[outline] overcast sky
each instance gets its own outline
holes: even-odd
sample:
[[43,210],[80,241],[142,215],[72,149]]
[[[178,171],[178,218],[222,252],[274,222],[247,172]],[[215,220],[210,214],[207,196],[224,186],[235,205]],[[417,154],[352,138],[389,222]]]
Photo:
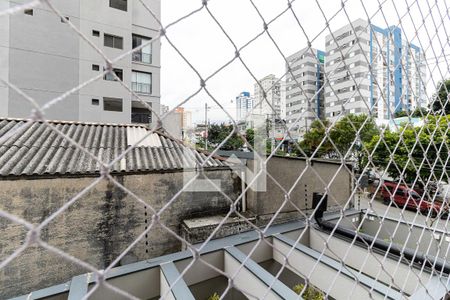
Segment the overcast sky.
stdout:
[[[204,79],[234,58],[235,51],[233,46],[209,14],[204,8],[171,27],[167,32],[167,36]],[[239,49],[263,31],[263,22],[250,0],[210,0],[207,5],[209,9]],[[199,77],[163,37],[162,44],[161,103],[172,108],[196,92],[200,86]],[[438,5],[433,7],[431,16],[427,0],[395,0],[405,34],[414,43],[425,48],[430,45],[430,39],[442,22],[441,14],[449,28],[449,18],[445,0],[438,0]],[[367,14],[373,16],[372,23],[384,28],[391,25],[399,25],[400,22],[391,0],[383,1],[383,14],[378,11],[378,0],[346,0],[346,10],[341,10],[341,0],[320,0],[318,2],[329,21],[336,14],[329,27],[335,30],[358,18],[367,19]],[[206,84],[213,97],[222,104],[233,117],[235,116],[235,103],[230,102],[242,91],[252,92],[255,81],[240,61],[236,60],[208,80]],[[285,73],[284,59],[266,33],[247,45],[241,53],[242,58],[255,77],[260,79],[270,73],[280,77]],[[288,11],[268,26],[269,32],[284,55],[288,56],[305,47],[307,40],[291,11]],[[312,43],[312,47],[325,50],[324,40],[329,31],[325,27],[326,21],[315,0],[296,0],[292,6],[299,21]],[[209,113],[211,121],[226,120],[227,116],[204,91],[189,100],[183,107],[192,111],[194,122],[204,122],[204,105],[206,101],[212,107]],[[201,7],[201,0],[162,0],[162,22],[166,25]],[[267,23],[287,8],[287,0],[253,0]],[[432,46],[426,53],[429,60],[441,55],[442,51],[450,53],[445,30],[440,26],[439,35],[433,39]],[[444,77],[448,76],[448,64],[442,57],[440,66]],[[428,89],[433,89],[430,71],[427,72]],[[432,74],[435,81],[443,77],[437,71]],[[411,17],[406,10],[407,2],[411,7]],[[416,28],[420,28],[418,38],[414,28],[413,21]],[[435,68],[436,64],[431,60],[430,68]],[[421,11],[426,20],[423,26]]]

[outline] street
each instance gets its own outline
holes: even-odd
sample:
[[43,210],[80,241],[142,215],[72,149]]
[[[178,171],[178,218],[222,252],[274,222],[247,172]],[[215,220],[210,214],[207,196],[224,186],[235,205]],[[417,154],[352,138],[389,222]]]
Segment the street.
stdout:
[[[365,194],[361,194],[359,202],[358,199],[358,195],[355,196],[355,205],[357,209],[367,209],[376,212],[381,218],[384,216],[391,218],[403,220],[407,222],[413,223],[418,225],[422,225],[443,230],[450,230],[450,223],[448,218],[433,218],[429,217],[427,222],[427,217],[415,211],[399,208],[398,208],[392,203],[388,205],[383,204],[382,200],[378,198],[372,200]],[[360,203],[360,207],[358,207],[358,202]],[[370,200],[371,202],[369,206]]]

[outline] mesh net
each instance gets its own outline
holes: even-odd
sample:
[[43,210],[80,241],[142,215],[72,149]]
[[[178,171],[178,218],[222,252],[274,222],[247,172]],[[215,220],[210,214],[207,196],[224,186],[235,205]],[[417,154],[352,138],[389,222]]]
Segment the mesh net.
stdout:
[[[100,287],[125,298],[136,299],[135,291],[121,288],[107,279],[113,270],[139,242],[152,243],[152,233],[162,231],[176,239],[191,253],[191,258],[161,294],[161,298],[174,297],[179,286],[198,265],[228,280],[225,290],[217,298],[226,299],[234,289],[249,298],[271,298],[289,269],[302,278],[298,285],[289,286],[299,299],[346,298],[370,297],[405,298],[422,291],[427,298],[441,299],[447,294],[449,285],[447,260],[448,244],[447,167],[449,146],[448,105],[449,35],[446,30],[449,19],[448,1],[341,1],[281,2],[274,6],[264,1],[249,0],[244,3],[199,0],[193,9],[164,24],[151,1],[135,0],[142,7],[140,13],[158,24],[158,35],[135,48],[113,57],[60,10],[57,1],[36,0],[25,2],[7,1],[0,12],[0,18],[8,18],[32,9],[45,9],[69,26],[68,35],[76,35],[104,60],[105,70],[43,104],[27,94],[21,87],[0,76],[1,84],[22,97],[32,108],[27,121],[0,136],[0,146],[15,137],[19,137],[36,123],[41,123],[53,133],[99,166],[100,173],[56,210],[46,215],[37,224],[10,212],[6,206],[0,206],[0,217],[9,223],[21,225],[27,232],[13,253],[1,253],[0,270],[5,269],[31,247],[39,247],[93,274],[92,284],[82,298],[89,299]],[[207,155],[201,163],[186,162],[186,169],[196,168],[197,172],[185,179],[182,186],[159,207],[151,206],[145,196],[139,195],[114,176],[114,167],[156,132],[164,130],[166,120],[178,107],[187,107],[200,95],[230,121],[228,132],[206,146]],[[150,220],[143,231],[103,268],[46,242],[42,235],[48,225],[63,215],[105,180],[145,210]],[[105,76],[110,76],[154,117],[148,131],[111,160],[105,161],[46,118],[47,112]],[[142,97],[142,89],[124,80],[113,68],[122,60],[129,60],[147,46],[159,47],[164,42],[165,51],[171,51],[190,76],[184,99],[168,112],[160,113]],[[200,243],[192,243],[162,217],[199,178],[201,184],[227,200],[229,208]],[[235,198],[229,195],[218,182],[206,176],[203,171],[234,138],[255,154],[254,164],[259,166]],[[225,271],[204,256],[216,236],[233,217],[238,217],[242,224],[257,234],[257,238],[245,252],[234,271]],[[242,120],[236,118],[213,87],[225,71],[251,78],[258,95]],[[256,185],[268,181],[282,191],[276,208],[261,227],[245,210],[243,202]],[[213,53],[193,59],[191,50],[178,45],[177,31],[188,23],[195,24],[200,16],[203,27],[194,31],[188,42],[223,40],[228,44],[225,62]],[[262,249],[270,249],[278,258],[279,268],[261,289],[240,277]],[[280,240],[273,237],[273,230],[288,205],[305,224],[292,241],[280,247]],[[306,165],[286,185],[278,174],[271,174],[270,161],[278,156],[301,157]],[[308,176],[313,176],[320,187],[306,210],[296,200],[299,184]],[[311,266],[305,267],[297,255],[303,240],[308,239],[312,229],[316,230],[316,255]],[[251,56],[256,56],[260,64],[277,62],[285,65],[282,76],[261,80],[270,70],[261,67]],[[335,186],[343,172],[350,175],[350,190],[344,196]],[[254,15],[244,22],[234,19],[232,13],[243,5]],[[335,161],[326,176],[313,165],[321,159]],[[332,277],[322,269],[330,257],[337,265]],[[254,121],[255,141],[240,127]],[[293,55],[287,55],[288,43],[297,43],[302,50]],[[334,220],[322,216],[323,206],[333,207]],[[258,53],[262,47],[271,48],[270,57],[259,57]],[[286,42],[286,23],[294,33]],[[350,209],[359,211],[358,217],[346,215]],[[235,37],[239,30],[245,31],[247,38]],[[286,92],[286,116],[281,107]],[[378,225],[368,230],[367,221]],[[342,285],[342,277],[347,278],[347,285]]]

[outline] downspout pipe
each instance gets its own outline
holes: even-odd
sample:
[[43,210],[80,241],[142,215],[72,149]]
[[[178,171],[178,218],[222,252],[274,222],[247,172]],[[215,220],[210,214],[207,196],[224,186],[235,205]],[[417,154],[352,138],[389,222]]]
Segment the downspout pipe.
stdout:
[[323,219],[323,214],[326,210],[327,206],[327,195],[317,193],[313,193],[313,208],[317,208],[314,218],[318,226],[323,230],[330,233],[334,230],[335,233],[348,238],[370,245],[373,247],[413,262],[423,266],[423,265],[437,272],[441,272],[447,275],[450,275],[450,265],[445,260],[417,251],[417,252],[412,249],[408,248],[403,249],[403,248],[385,241],[363,233],[358,233],[354,230],[346,228]]

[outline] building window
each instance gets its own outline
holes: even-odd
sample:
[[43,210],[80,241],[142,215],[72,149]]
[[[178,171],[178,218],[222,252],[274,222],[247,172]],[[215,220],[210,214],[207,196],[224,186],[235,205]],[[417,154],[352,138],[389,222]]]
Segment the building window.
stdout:
[[108,34],[104,34],[104,46],[109,47],[120,49],[123,49],[123,38],[121,37]]
[[127,11],[127,0],[110,0],[109,2],[109,6],[113,8],[118,9],[123,11]]
[[133,71],[132,74],[132,87],[133,91],[140,93],[149,94],[151,94],[152,90],[151,82],[152,80],[152,74],[150,73],[141,72]]
[[95,71],[99,71],[100,67],[99,69],[99,65],[93,64],[92,65],[92,70]]
[[92,35],[96,37],[99,37],[100,36],[100,32],[96,30],[92,30]]
[[34,13],[33,9],[25,9],[24,12],[24,14],[32,16],[34,15]]
[[[113,81],[117,81],[117,80],[114,75],[110,73],[106,73],[104,76],[104,80]],[[123,80],[123,71],[122,69],[118,69],[114,68],[113,71],[117,76],[120,80]]]
[[95,106],[99,106],[99,99],[92,99],[91,104]]
[[[148,124],[152,122],[152,113],[148,108],[143,106],[144,105],[139,102],[133,101],[131,111],[131,119],[132,123],[139,123]],[[146,103],[151,107],[152,107],[152,103],[148,102]]]
[[[137,51],[132,54],[132,60],[134,61],[146,63],[151,63],[152,61],[152,51],[151,44],[149,44]],[[132,47],[133,49],[142,45],[150,41],[152,39],[150,38],[136,35],[132,35]]]
[[103,108],[105,111],[109,111],[122,112],[123,110],[123,103],[122,99],[118,98],[109,98],[105,97],[104,99],[103,97]]

